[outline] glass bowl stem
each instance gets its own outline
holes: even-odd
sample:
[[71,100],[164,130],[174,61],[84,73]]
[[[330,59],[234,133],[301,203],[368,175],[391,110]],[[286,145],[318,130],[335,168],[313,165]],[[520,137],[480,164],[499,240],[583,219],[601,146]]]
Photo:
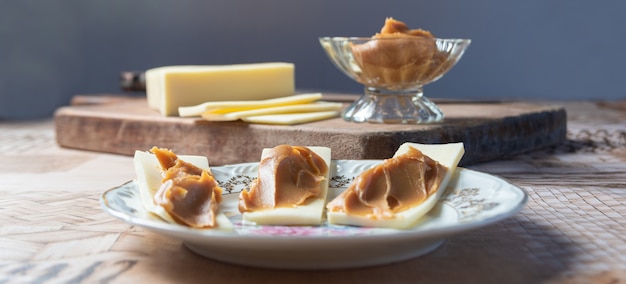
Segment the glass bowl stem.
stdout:
[[366,122],[373,123],[391,123],[416,124],[433,123],[442,121],[444,117],[443,113],[436,104],[424,96],[422,86],[418,86],[409,90],[393,90],[371,87],[365,87],[365,93],[345,110],[342,115],[343,120],[360,123]]

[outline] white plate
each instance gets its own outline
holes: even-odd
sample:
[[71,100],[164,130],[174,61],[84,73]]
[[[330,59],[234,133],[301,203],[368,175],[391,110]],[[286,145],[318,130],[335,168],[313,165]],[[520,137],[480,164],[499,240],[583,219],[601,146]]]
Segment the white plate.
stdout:
[[[528,198],[525,191],[497,177],[464,168],[458,168],[440,202],[419,224],[408,230],[383,229],[328,225],[316,226],[253,226],[241,224],[241,216],[237,209],[238,193],[256,177],[258,163],[246,163],[210,168],[224,190],[224,199],[220,208],[235,225],[235,231],[223,231],[207,229],[195,229],[176,224],[167,223],[143,209],[136,181],[131,181],[102,193],[101,204],[106,212],[124,221],[183,241],[185,245],[196,253],[215,260],[249,266],[289,269],[328,269],[371,266],[401,261],[423,255],[437,248],[446,237],[492,224],[512,216],[523,208]],[[361,172],[381,162],[380,160],[334,160],[331,166],[330,199],[342,191]]]

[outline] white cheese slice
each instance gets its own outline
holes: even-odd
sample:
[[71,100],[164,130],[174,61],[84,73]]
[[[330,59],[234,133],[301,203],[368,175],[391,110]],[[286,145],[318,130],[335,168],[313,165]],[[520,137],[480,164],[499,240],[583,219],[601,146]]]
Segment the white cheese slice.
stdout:
[[293,63],[273,62],[264,63],[220,65],[165,66],[146,70],[146,93],[149,106],[160,111],[164,115],[172,116],[178,114],[178,108],[182,106],[194,106],[205,102],[216,101],[259,100],[289,96],[295,94],[295,67]]
[[463,143],[435,144],[425,144],[411,143],[407,142],[400,146],[394,156],[400,155],[406,152],[409,146],[419,150],[425,155],[437,161],[448,168],[448,169],[436,193],[427,198],[424,202],[416,206],[401,212],[396,213],[393,218],[387,219],[373,219],[362,216],[349,215],[343,212],[327,212],[328,224],[349,225],[367,227],[375,227],[405,229],[414,226],[419,220],[423,216],[431,210],[436,205],[447,186],[458,164],[464,153],[464,148]]
[[247,122],[254,123],[263,124],[286,125],[292,125],[305,123],[317,121],[337,117],[340,115],[340,111],[322,111],[318,112],[301,113],[287,114],[281,114],[265,115],[253,116],[242,118],[242,120]]
[[234,101],[230,100],[226,101],[214,101],[204,102],[200,104],[191,106],[185,106],[179,107],[179,115],[182,117],[190,117],[199,116],[203,113],[209,111],[215,114],[221,114],[239,111],[263,108],[269,107],[289,105],[310,103],[322,99],[322,93],[310,93],[308,94],[300,94],[270,99],[260,100],[254,100]]
[[260,108],[233,112],[221,114],[214,114],[209,112],[201,114],[205,120],[212,121],[232,121],[249,117],[265,115],[284,114],[290,114],[305,113],[325,111],[339,111],[343,108],[343,103],[321,102],[315,102],[315,103],[288,105]]
[[[162,179],[161,167],[155,155],[148,152],[140,151],[136,151],[134,157],[134,166],[137,177],[136,181],[139,186],[141,202],[146,210],[158,216],[169,223],[177,223],[163,207],[154,203],[153,198],[156,193],[160,188]],[[198,167],[209,171],[209,164],[207,158],[202,156],[178,155],[179,158]],[[216,218],[218,224],[217,229],[226,230],[231,230],[233,226],[229,219],[223,213],[219,212]]]
[[[319,225],[322,223],[324,208],[326,203],[326,199],[328,191],[328,182],[330,170],[331,154],[330,148],[324,147],[307,147],[321,157],[326,163],[329,169],[324,181],[321,183],[322,189],[321,194],[313,200],[309,200],[306,204],[291,208],[277,208],[248,212],[243,212],[242,217],[244,224],[271,225]],[[263,149],[262,160],[266,155],[266,153],[271,149]]]

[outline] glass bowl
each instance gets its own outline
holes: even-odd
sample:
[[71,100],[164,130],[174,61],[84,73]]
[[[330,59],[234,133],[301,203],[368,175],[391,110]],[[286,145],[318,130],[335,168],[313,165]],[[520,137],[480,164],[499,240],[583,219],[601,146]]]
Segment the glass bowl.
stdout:
[[349,77],[365,86],[364,94],[347,108],[342,114],[344,120],[353,122],[421,124],[439,122],[444,119],[444,115],[437,105],[424,96],[423,86],[439,79],[456,64],[471,43],[471,39],[445,39],[421,37],[389,37],[385,38],[359,37],[322,37],[318,40],[331,61],[335,66]]

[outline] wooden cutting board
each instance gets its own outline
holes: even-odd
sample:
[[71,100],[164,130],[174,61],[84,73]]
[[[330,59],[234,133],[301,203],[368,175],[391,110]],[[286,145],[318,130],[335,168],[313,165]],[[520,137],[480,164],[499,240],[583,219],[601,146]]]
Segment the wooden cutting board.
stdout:
[[[165,117],[148,107],[145,97],[101,96],[76,96],[71,105],[58,109],[55,114],[56,139],[60,146],[70,148],[127,155],[133,155],[136,150],[147,150],[154,146],[169,148],[180,154],[206,155],[211,165],[218,165],[258,161],[263,148],[284,144],[312,146],[326,146],[331,148],[333,159],[382,159],[391,157],[399,145],[406,141],[428,143],[464,142],[466,151],[460,165],[466,165],[513,156],[517,154],[557,144],[566,139],[566,113],[563,107],[520,102],[463,102],[445,101],[437,102],[447,117],[443,123],[426,125],[409,125],[361,124],[346,122],[339,118],[291,126],[250,124],[242,122],[209,122],[196,118]],[[340,96],[326,95],[325,100],[343,100],[355,96]]]

